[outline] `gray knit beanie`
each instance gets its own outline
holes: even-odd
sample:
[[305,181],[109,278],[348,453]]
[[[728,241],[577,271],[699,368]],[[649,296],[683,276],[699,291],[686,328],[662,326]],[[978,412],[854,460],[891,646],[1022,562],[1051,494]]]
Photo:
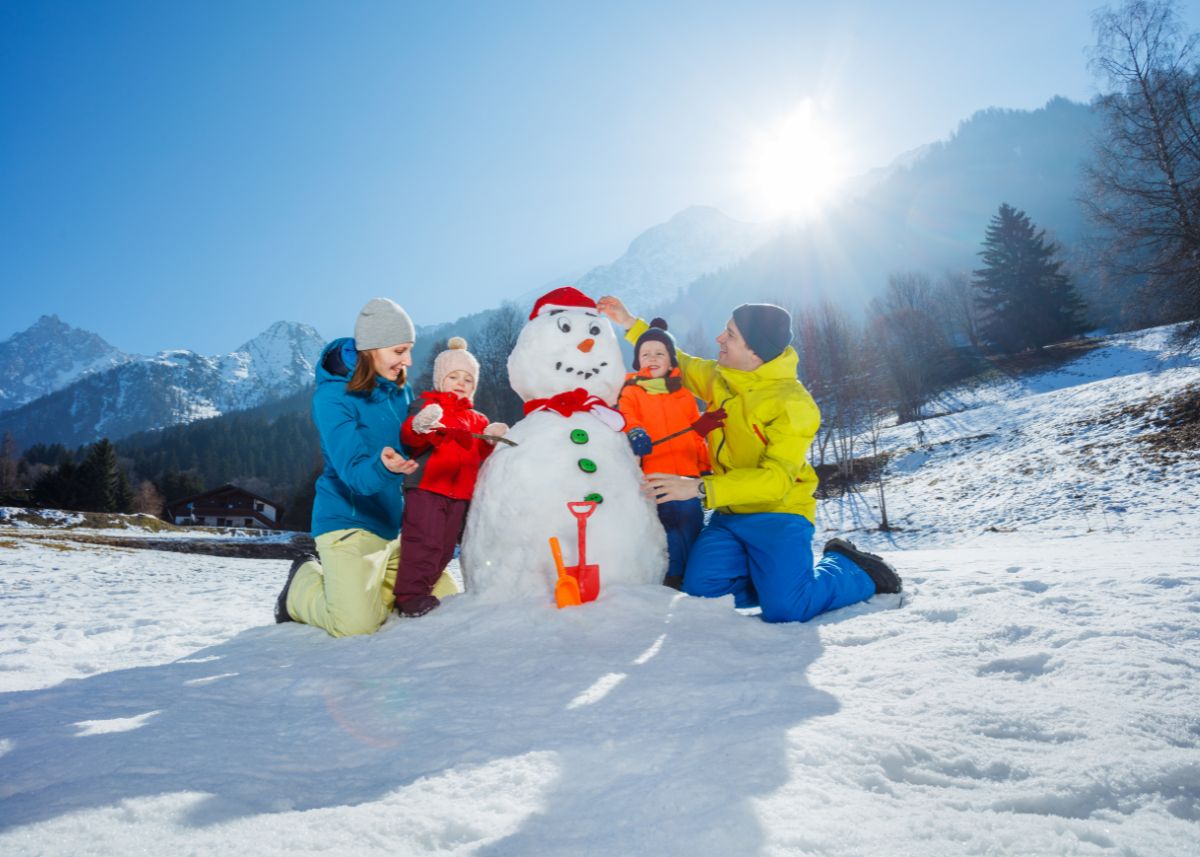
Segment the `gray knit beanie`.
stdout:
[[363,307],[356,321],[354,330],[355,348],[359,351],[390,347],[415,341],[415,328],[410,318],[403,308],[390,299],[384,298],[374,298]]
[[792,340],[791,317],[787,310],[774,304],[758,303],[745,303],[733,310],[732,317],[746,344],[764,363],[769,362],[779,356],[788,346]]

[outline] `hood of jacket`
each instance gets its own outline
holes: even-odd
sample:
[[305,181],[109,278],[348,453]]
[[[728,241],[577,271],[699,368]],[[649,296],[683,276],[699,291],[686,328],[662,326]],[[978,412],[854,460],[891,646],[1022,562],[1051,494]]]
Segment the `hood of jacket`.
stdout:
[[[315,381],[318,386],[329,383],[346,383],[354,372],[359,356],[354,338],[344,337],[332,341],[325,346],[315,367]],[[402,393],[402,388],[392,381],[376,376],[376,386],[369,398],[381,398]]]

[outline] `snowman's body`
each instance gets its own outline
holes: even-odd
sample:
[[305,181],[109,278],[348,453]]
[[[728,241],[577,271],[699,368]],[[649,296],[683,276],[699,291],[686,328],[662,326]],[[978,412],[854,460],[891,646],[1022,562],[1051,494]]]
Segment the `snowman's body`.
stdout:
[[[495,600],[539,595],[552,601],[557,574],[548,539],[557,537],[567,566],[578,564],[577,522],[566,503],[600,498],[586,525],[586,561],[599,566],[601,594],[612,585],[661,583],[667,567],[665,535],[651,500],[641,493],[642,473],[624,433],[614,423],[615,412],[602,409],[562,414],[550,408],[533,411],[514,425],[507,436],[519,446],[500,446],[485,462],[479,474],[462,542],[461,563],[467,591]],[[513,388],[527,402],[582,388],[610,405],[615,401],[624,378],[623,360],[609,321],[593,310],[565,309],[538,314],[524,327],[508,363]]]

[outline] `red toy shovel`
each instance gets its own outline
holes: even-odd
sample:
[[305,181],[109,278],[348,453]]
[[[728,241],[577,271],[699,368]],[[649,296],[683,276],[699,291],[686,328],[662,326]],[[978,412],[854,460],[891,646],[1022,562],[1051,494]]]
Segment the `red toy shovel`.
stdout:
[[567,508],[577,520],[578,528],[578,565],[566,566],[566,571],[578,580],[581,602],[593,601],[598,595],[600,584],[598,565],[586,563],[586,520],[595,510],[598,504],[594,501],[567,502]]

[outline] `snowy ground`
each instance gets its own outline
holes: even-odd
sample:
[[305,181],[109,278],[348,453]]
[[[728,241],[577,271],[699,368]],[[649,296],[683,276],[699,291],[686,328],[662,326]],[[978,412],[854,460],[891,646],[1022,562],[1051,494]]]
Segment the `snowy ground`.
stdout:
[[[1200,539],[1195,530],[1200,475],[1190,459],[1164,465],[1158,481],[1131,441],[1138,427],[1119,421],[1083,434],[1125,453],[1098,473],[1063,432],[1135,398],[1200,381],[1200,368],[1185,359],[1169,365],[1149,335],[1115,340],[1116,368],[1088,369],[1103,353],[1019,389],[977,392],[963,410],[924,425],[930,445],[914,447],[888,491],[892,515],[909,528],[890,538],[854,534],[888,553],[904,574],[908,591],[835,612],[807,625],[772,626],[734,612],[728,602],[690,599],[656,586],[604,592],[599,602],[560,612],[542,601],[484,606],[463,595],[420,620],[392,620],[374,637],[333,640],[311,627],[266,624],[286,563],[0,540],[0,582],[0,854],[255,853],[544,855],[1057,854],[1193,855],[1200,843]],[[865,527],[870,507],[855,498],[822,506],[822,527]],[[1038,475],[1019,473],[1020,462],[1039,455],[1054,466]]]

